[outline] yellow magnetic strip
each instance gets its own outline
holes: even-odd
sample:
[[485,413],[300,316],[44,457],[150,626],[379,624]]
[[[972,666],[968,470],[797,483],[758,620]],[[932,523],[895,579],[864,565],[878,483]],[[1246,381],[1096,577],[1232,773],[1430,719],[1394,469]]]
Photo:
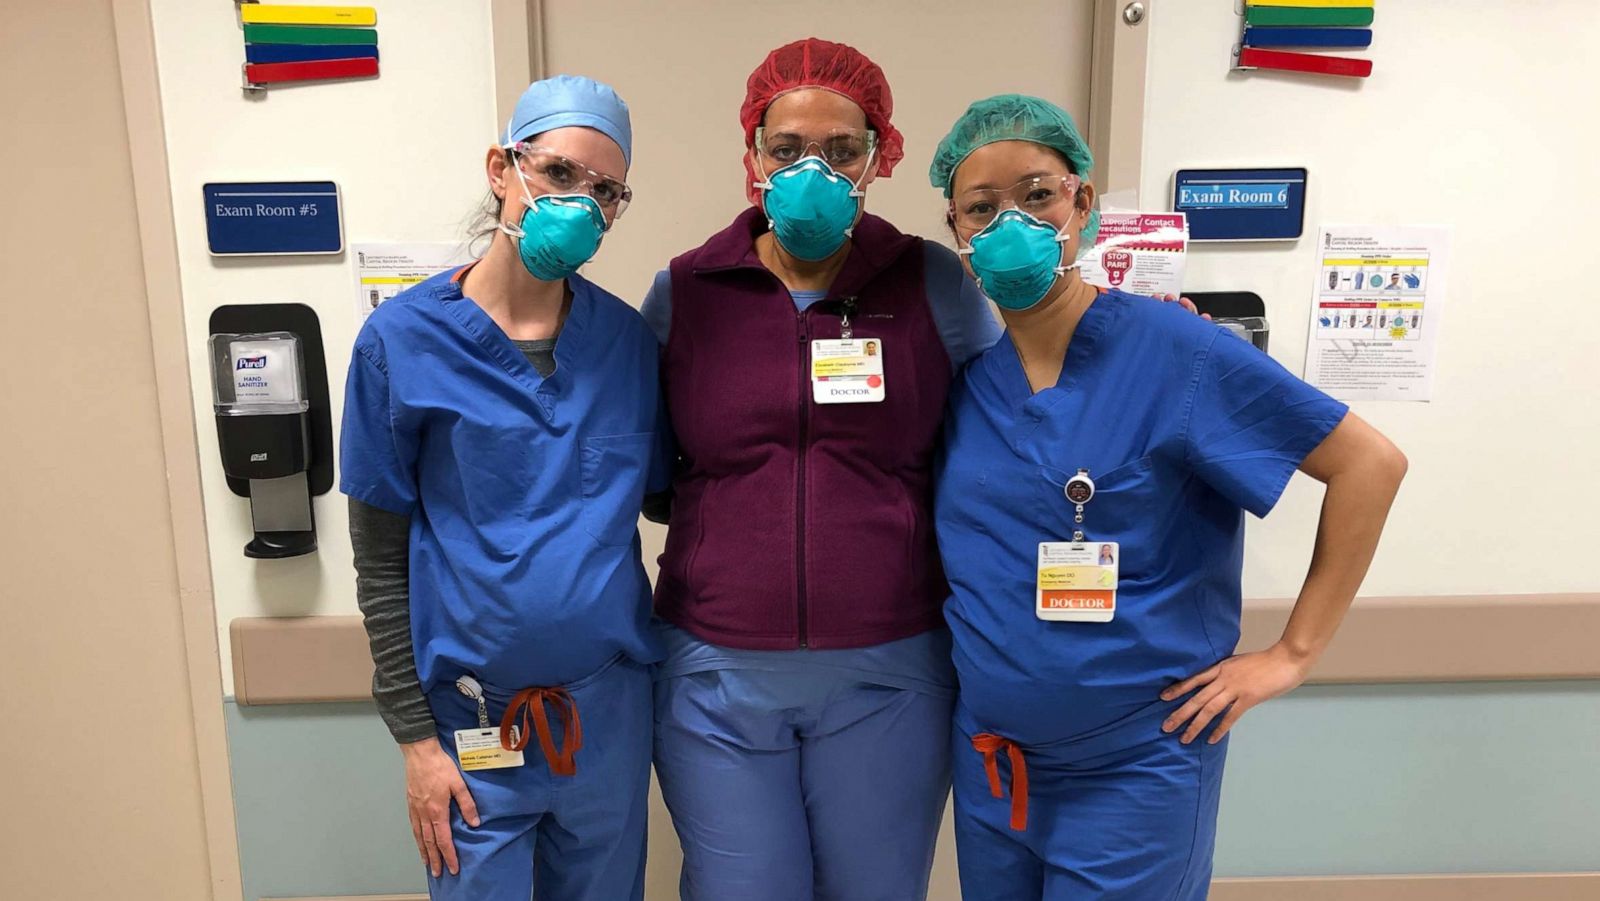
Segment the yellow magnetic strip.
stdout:
[[372,7],[353,7],[281,6],[256,3],[246,3],[239,6],[241,21],[248,24],[313,25],[336,26],[374,26],[377,20],[376,9]]
[[1248,5],[1253,6],[1315,8],[1370,8],[1374,6],[1374,0],[1247,0]]

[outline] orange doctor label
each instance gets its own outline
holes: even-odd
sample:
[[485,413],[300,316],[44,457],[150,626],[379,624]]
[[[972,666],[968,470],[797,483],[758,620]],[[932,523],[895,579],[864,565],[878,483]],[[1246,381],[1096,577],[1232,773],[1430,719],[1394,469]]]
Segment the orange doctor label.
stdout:
[[1041,542],[1039,546],[1036,585],[1036,616],[1042,620],[1076,622],[1111,622],[1115,617],[1120,547],[1117,542]]

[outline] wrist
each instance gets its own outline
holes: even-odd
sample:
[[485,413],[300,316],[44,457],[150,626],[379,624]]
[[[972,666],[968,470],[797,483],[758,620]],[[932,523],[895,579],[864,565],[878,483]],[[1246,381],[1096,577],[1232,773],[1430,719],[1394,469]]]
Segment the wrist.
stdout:
[[1274,651],[1285,660],[1295,666],[1303,673],[1309,672],[1316,660],[1320,655],[1321,649],[1309,643],[1295,640],[1288,637],[1281,638],[1273,647]]
[[423,757],[442,750],[436,737],[430,737],[416,741],[399,743],[399,747],[403,756],[408,760]]

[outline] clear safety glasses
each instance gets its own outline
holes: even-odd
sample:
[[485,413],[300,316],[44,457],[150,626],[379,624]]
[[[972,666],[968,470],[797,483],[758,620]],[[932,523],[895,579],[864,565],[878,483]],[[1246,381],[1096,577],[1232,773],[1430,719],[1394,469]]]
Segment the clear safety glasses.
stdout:
[[620,217],[632,200],[632,189],[623,182],[597,172],[583,164],[543,147],[522,142],[509,148],[516,156],[518,166],[531,185],[553,194],[573,194],[583,190],[598,203],[607,218],[613,220]]
[[1028,177],[1005,189],[981,188],[965,191],[952,198],[951,209],[955,224],[964,230],[979,231],[986,227],[1007,207],[1013,207],[1042,219],[1048,218],[1047,214],[1060,210],[1063,205],[1074,203],[1082,182],[1077,175],[1052,176]]
[[755,146],[760,154],[780,167],[794,163],[808,155],[815,149],[815,154],[836,170],[844,171],[863,164],[876,147],[877,136],[874,130],[845,127],[823,130],[798,126],[759,126],[755,133]]

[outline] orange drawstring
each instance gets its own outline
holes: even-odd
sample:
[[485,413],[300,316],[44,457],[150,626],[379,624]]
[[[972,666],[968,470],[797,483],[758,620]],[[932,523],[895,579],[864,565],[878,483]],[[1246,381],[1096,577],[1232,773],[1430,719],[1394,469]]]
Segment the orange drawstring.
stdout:
[[[509,751],[521,751],[529,744],[530,732],[536,732],[542,749],[553,775],[574,776],[576,772],[575,755],[582,746],[582,730],[576,703],[564,688],[530,688],[518,692],[510,702],[501,721],[500,730],[502,747]],[[562,750],[556,748],[545,709],[546,702],[555,707],[563,729]],[[519,735],[513,743],[512,734],[519,715],[522,721]]]
[[1028,790],[1027,770],[1021,748],[1011,740],[989,733],[983,733],[971,737],[973,748],[984,756],[985,767],[993,797],[1004,798],[996,756],[997,752],[1004,750],[1010,759],[1012,773],[1011,786],[1012,802],[1011,829],[1025,832],[1027,825]]

